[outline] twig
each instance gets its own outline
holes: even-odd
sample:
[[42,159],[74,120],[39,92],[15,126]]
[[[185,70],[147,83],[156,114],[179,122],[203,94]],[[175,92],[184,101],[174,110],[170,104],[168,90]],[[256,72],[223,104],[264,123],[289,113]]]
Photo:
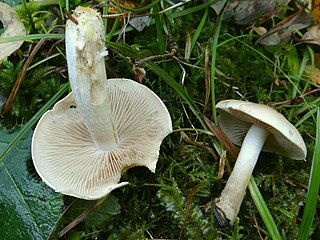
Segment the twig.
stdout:
[[34,57],[38,51],[42,46],[45,43],[46,39],[44,38],[40,40],[34,48],[24,64],[21,70],[13,87],[6,103],[2,112],[3,115],[7,114],[10,110],[12,106],[13,105],[18,92],[20,88],[22,82],[25,76],[26,72]]
[[202,182],[198,184],[192,188],[187,197],[186,208],[186,210],[184,222],[181,228],[179,235],[178,240],[181,240],[182,239],[182,235],[187,223],[188,218],[189,214],[191,201],[193,196],[198,188],[199,188],[202,183]]
[[290,103],[294,103],[300,100],[306,96],[320,91],[320,88],[316,88],[318,89],[314,89],[307,92],[302,95],[298,96],[294,98],[283,101],[270,104],[272,106],[276,106],[285,104]]
[[77,225],[82,221],[97,207],[107,198],[105,196],[104,198],[96,200],[90,207],[83,212],[75,219],[65,227],[59,232],[58,238],[60,238],[66,234],[69,231]]

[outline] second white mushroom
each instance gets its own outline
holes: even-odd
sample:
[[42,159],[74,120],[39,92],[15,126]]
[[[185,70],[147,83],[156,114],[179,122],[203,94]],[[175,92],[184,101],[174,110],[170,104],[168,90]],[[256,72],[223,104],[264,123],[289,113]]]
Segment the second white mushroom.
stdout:
[[219,114],[218,119],[219,125],[234,144],[242,146],[233,170],[220,197],[215,200],[216,209],[215,213],[221,215],[217,218],[227,218],[232,226],[237,216],[253,171],[261,151],[272,152],[294,159],[300,160],[305,158],[307,153],[306,146],[301,136],[296,128],[281,114],[269,106],[237,100],[226,100],[218,103],[216,107]]

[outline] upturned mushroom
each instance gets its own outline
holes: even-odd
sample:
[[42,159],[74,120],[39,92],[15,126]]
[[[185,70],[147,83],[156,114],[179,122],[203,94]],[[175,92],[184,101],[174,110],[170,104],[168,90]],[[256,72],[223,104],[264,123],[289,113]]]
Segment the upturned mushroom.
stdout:
[[233,225],[237,216],[253,171],[261,151],[272,152],[285,156],[292,159],[300,160],[305,159],[307,153],[306,146],[301,136],[296,128],[281,114],[269,106],[237,100],[225,100],[218,103],[216,107],[219,114],[218,119],[218,124],[234,144],[238,145],[242,145],[238,157],[231,174],[219,198],[215,199],[215,213],[219,219],[229,220],[230,225]]
[[107,54],[105,46],[103,22],[99,13],[91,8],[77,7],[73,14],[73,19],[67,21],[66,30],[66,47],[68,70],[72,93],[60,101],[50,110],[43,115],[35,129],[32,141],[32,157],[36,170],[44,182],[56,191],[68,195],[89,200],[98,199],[106,195],[116,188],[123,186],[128,182],[119,183],[123,171],[135,166],[145,166],[154,172],[156,168],[161,142],[172,130],[171,118],[166,107],[156,94],[146,87],[130,79],[107,79],[104,58]]

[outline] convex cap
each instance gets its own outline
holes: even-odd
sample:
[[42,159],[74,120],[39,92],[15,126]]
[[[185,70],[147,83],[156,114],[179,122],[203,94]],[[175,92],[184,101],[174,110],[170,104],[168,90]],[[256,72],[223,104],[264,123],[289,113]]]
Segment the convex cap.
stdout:
[[241,145],[243,140],[252,124],[256,124],[270,132],[261,151],[273,152],[287,157],[293,159],[300,160],[305,158],[307,153],[306,145],[297,129],[281,114],[269,106],[265,105],[237,100],[225,100],[220,102],[216,106],[218,113],[219,111],[218,121],[221,128],[227,135],[234,144]]

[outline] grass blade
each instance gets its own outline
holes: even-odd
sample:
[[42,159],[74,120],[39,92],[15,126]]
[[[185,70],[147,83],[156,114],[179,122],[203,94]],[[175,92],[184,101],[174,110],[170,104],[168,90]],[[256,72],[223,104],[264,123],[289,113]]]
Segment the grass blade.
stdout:
[[248,187],[252,198],[265,224],[272,239],[276,240],[280,240],[282,239],[277,227],[267,206],[259,190],[253,177],[251,177]]
[[190,50],[188,56],[186,56],[186,59],[189,59],[192,51],[194,47],[194,46],[198,39],[201,33],[206,20],[208,15],[208,10],[206,9],[205,13],[202,18],[201,21],[198,26],[193,36],[191,41],[191,45]]
[[182,11],[176,12],[172,14],[172,17],[175,18],[181,17],[186,15],[191,14],[195,12],[199,11],[208,7],[212,5],[218,1],[219,0],[212,0],[210,1],[209,1],[205,3],[198,5],[197,5],[193,7],[187,8]]
[[317,115],[316,138],[314,150],[313,160],[311,168],[310,177],[307,196],[306,203],[299,231],[297,236],[297,240],[303,240],[308,238],[310,234],[316,208],[317,204],[317,199],[319,190],[320,182],[320,150],[319,146],[320,142],[320,109],[318,106]]

